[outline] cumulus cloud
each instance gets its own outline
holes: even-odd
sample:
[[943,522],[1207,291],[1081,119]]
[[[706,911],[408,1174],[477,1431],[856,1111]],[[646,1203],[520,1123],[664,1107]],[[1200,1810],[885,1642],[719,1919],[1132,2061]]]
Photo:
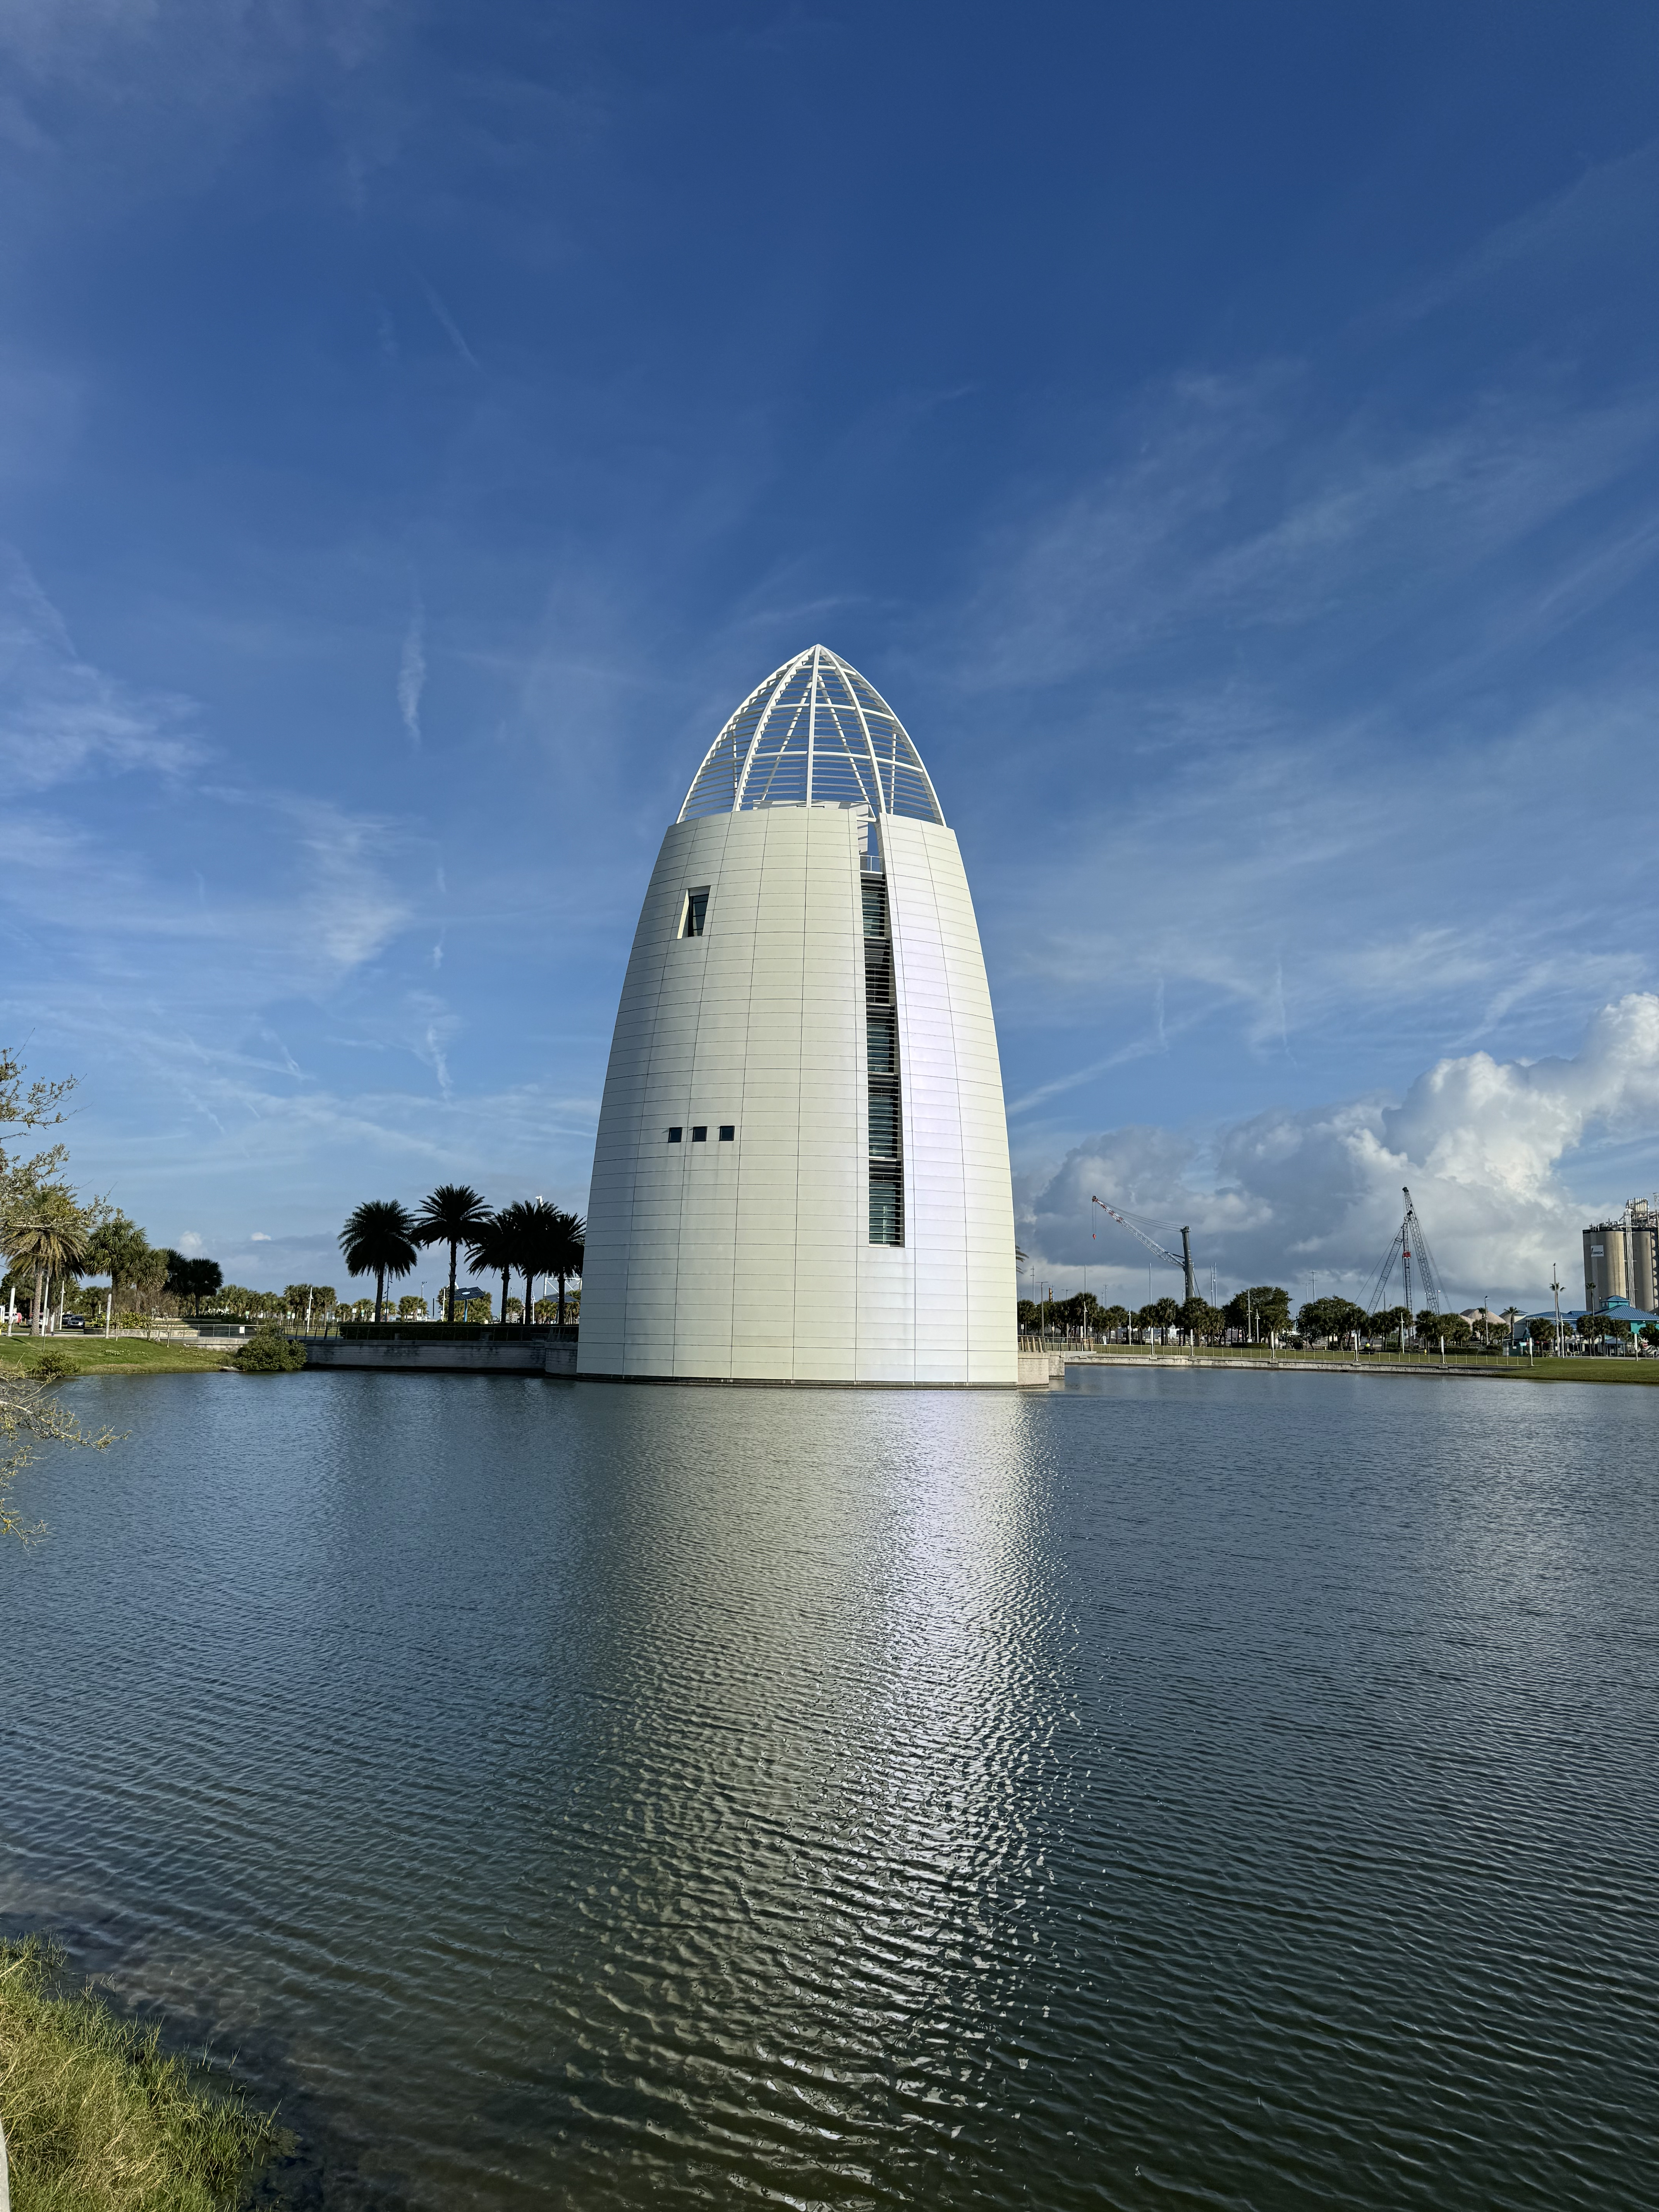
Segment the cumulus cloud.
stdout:
[[1138,1295],[1145,1279],[1143,1250],[1089,1204],[1097,1194],[1142,1218],[1192,1227],[1194,1256],[1203,1274],[1212,1263],[1226,1288],[1245,1280],[1278,1280],[1297,1288],[1316,1271],[1322,1287],[1358,1296],[1375,1271],[1400,1219],[1401,1185],[1410,1185],[1447,1288],[1461,1303],[1485,1292],[1536,1300],[1554,1263],[1572,1281],[1581,1228],[1590,1212],[1615,1207],[1626,1194],[1613,1189],[1585,1194],[1566,1180],[1574,1156],[1592,1139],[1641,1135],[1659,1119],[1659,994],[1633,992],[1596,1013],[1575,1056],[1504,1063],[1481,1051],[1443,1060],[1417,1079],[1400,1101],[1375,1096],[1298,1111],[1269,1110],[1225,1127],[1207,1142],[1167,1130],[1134,1126],[1105,1133],[1074,1147],[1042,1187],[1023,1193],[1019,1239],[1036,1266],[1099,1268],[1098,1285]]

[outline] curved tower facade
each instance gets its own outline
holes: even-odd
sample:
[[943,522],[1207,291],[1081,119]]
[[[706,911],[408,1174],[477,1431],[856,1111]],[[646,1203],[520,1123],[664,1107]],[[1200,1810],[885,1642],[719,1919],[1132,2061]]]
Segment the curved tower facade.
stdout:
[[578,1364],[583,1375],[784,1382],[1010,1386],[1017,1382],[1016,1284],[1011,1182],[998,1047],[976,923],[957,848],[915,747],[875,689],[832,652],[816,645],[775,672],[738,708],[706,755],[653,872],[627,969],[602,1101],[588,1212]]

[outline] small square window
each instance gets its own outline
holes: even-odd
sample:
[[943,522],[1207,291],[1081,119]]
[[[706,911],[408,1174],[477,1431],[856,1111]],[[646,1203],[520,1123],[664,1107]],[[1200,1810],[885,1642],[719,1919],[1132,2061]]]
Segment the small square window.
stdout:
[[719,1125],[719,1140],[723,1143],[733,1141],[735,1137],[735,1125]]
[[708,1131],[706,1125],[693,1125],[691,1131],[691,1139],[693,1142],[703,1142],[707,1140]]
[[669,1144],[679,1144],[683,1138],[683,1126],[671,1126],[666,1133]]

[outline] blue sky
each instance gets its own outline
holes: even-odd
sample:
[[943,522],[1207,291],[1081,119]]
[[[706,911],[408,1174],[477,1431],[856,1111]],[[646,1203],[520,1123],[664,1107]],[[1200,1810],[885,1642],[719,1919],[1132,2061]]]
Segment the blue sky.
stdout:
[[1581,1215],[1659,1182],[1659,1008],[1652,835],[1659,534],[1659,16],[1634,6],[421,7],[15,0],[0,18],[0,1027],[39,1071],[81,1078],[72,1170],[167,1242],[200,1244],[244,1282],[340,1279],[331,1239],[350,1204],[456,1178],[582,1206],[616,995],[650,860],[708,738],[765,670],[820,637],[866,672],[908,722],[964,847],[998,1009],[1024,1244],[1048,1279],[1146,1293],[1131,1249],[1091,1240],[1091,1189],[1162,1222],[1188,1221],[1218,1278],[1358,1286],[1410,1181],[1457,1301],[1571,1280]]

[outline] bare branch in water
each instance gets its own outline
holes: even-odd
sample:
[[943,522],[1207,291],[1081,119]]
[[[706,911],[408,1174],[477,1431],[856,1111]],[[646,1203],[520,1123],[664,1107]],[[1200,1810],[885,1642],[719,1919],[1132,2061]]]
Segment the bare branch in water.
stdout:
[[42,1382],[9,1366],[0,1366],[0,1536],[14,1536],[26,1542],[45,1533],[45,1524],[26,1522],[11,1499],[11,1486],[33,1458],[35,1447],[43,1442],[102,1451],[117,1439],[112,1431],[88,1431]]

